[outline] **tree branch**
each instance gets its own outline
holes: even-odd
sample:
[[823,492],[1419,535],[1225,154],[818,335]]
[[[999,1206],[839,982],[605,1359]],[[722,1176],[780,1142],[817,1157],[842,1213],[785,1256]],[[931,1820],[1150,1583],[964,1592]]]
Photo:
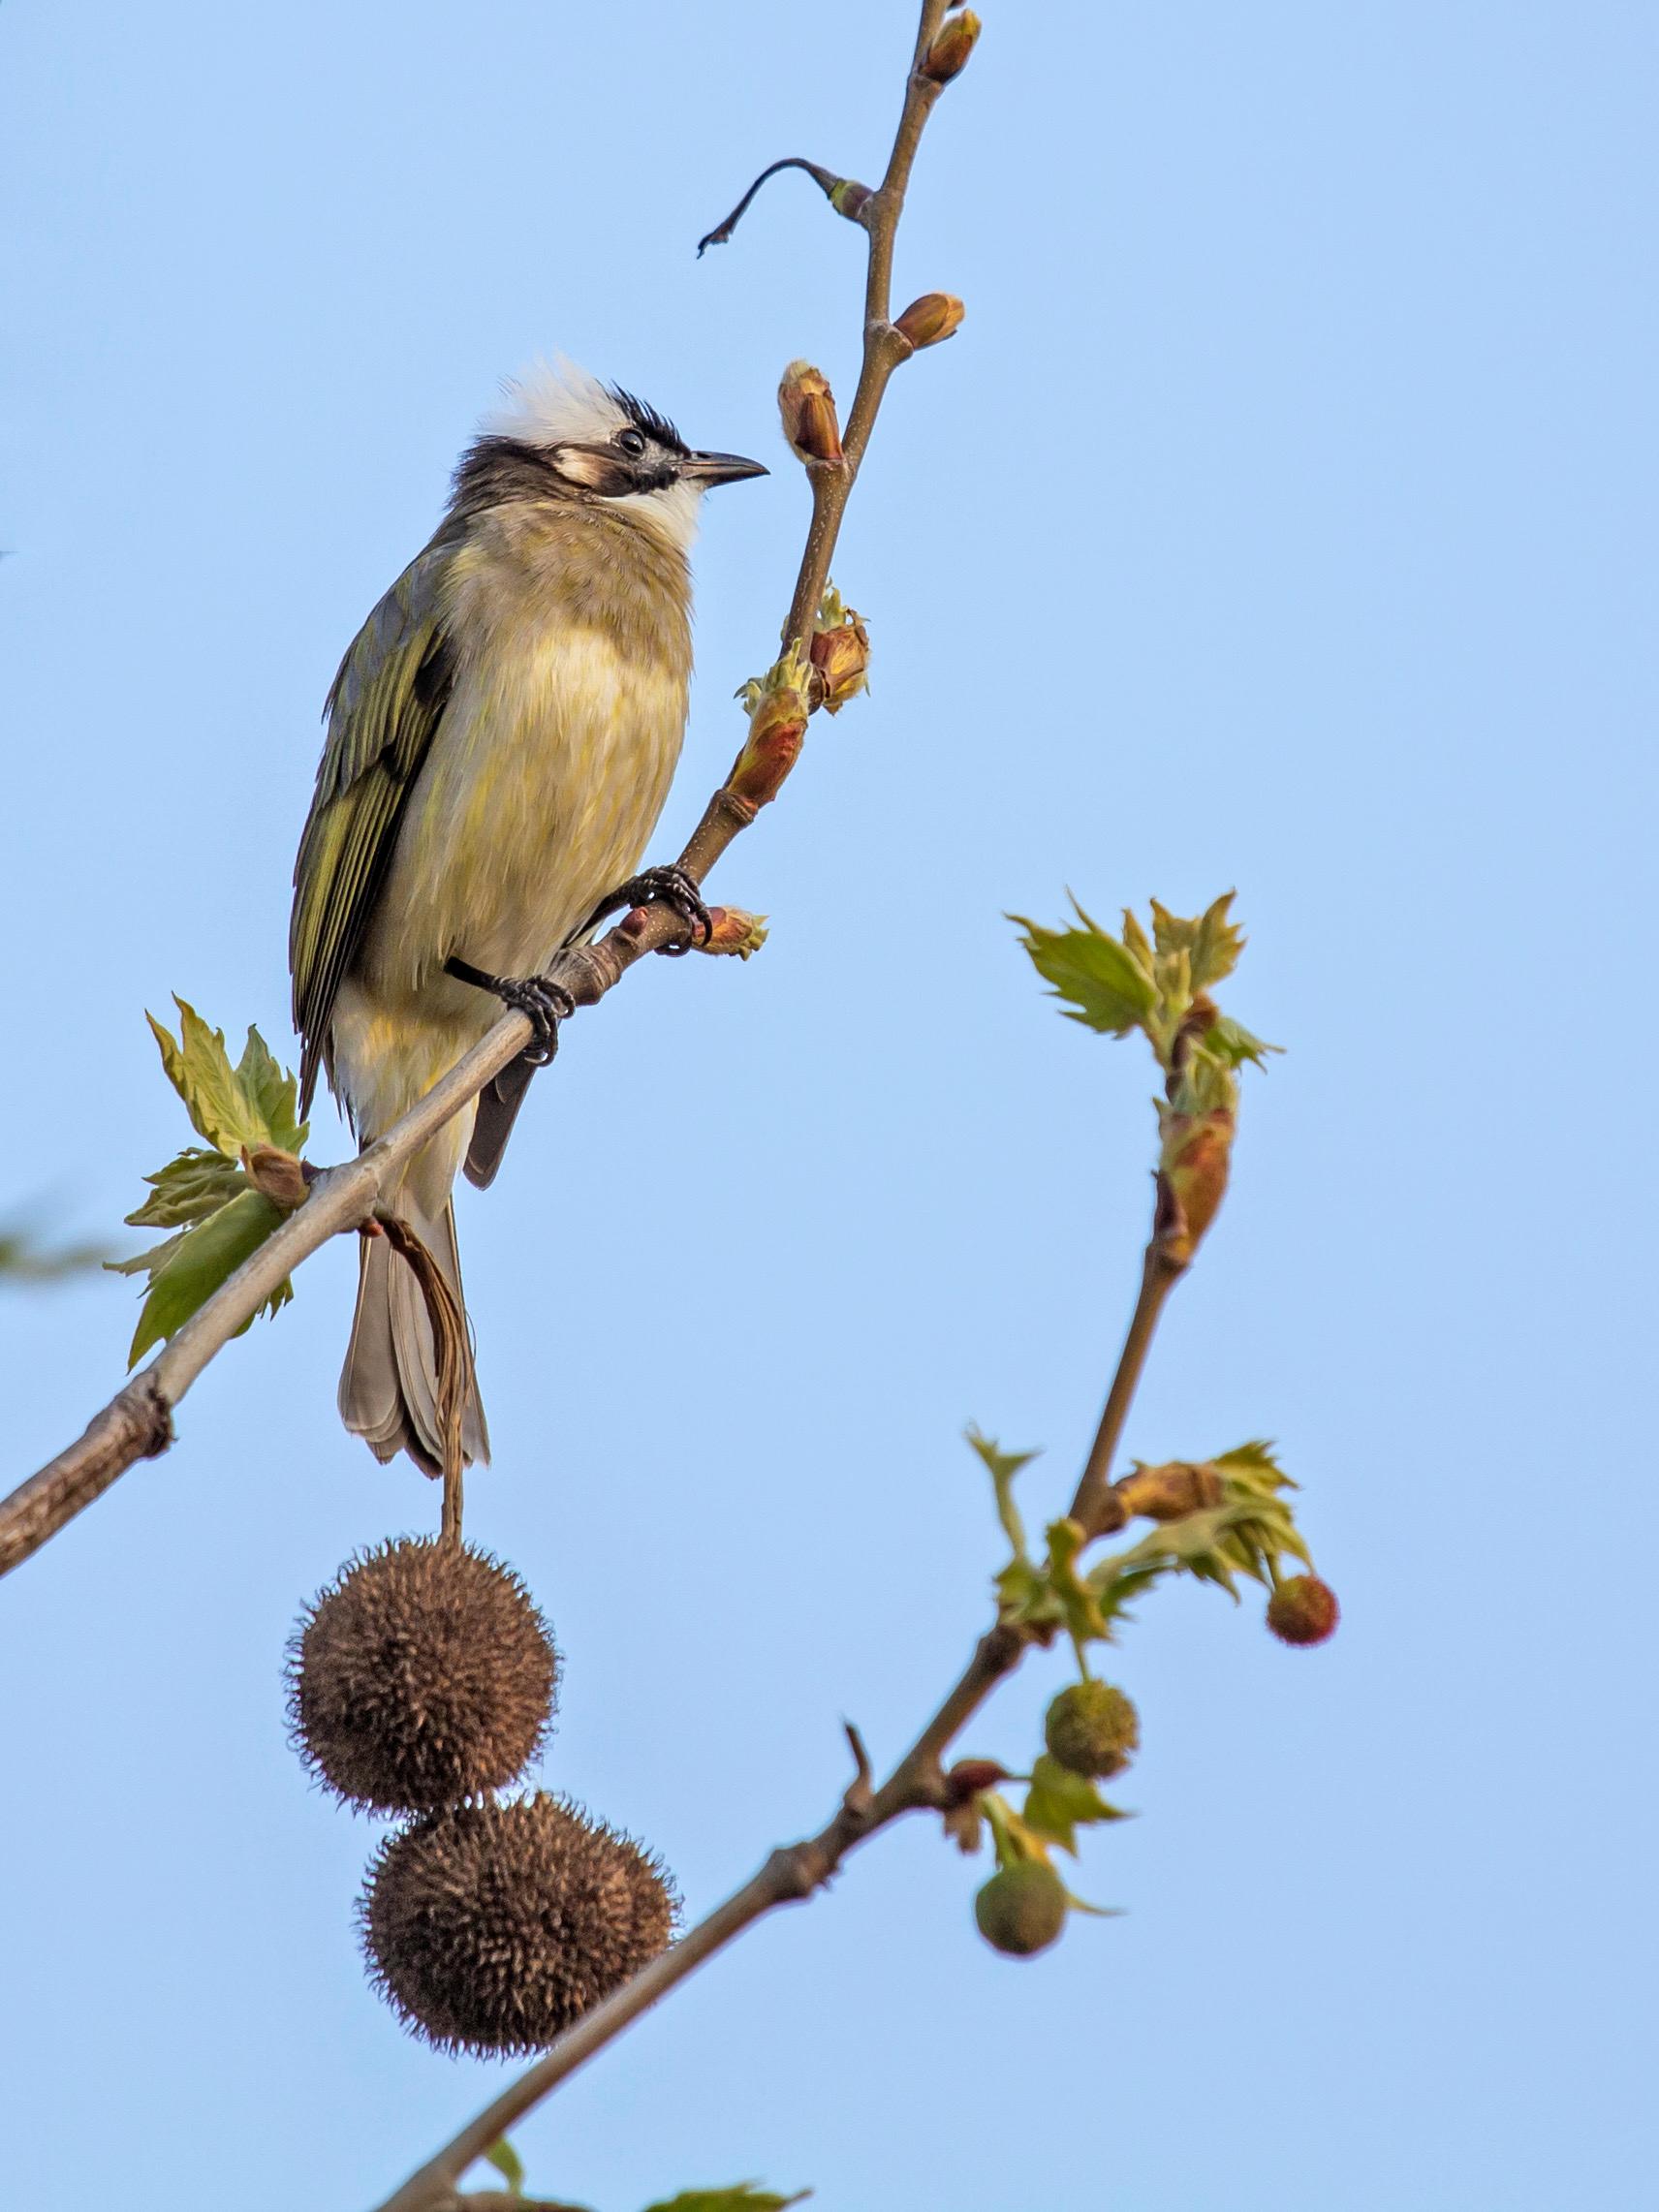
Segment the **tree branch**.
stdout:
[[1108,1534],[1124,1524],[1125,1511],[1114,1491],[1111,1468],[1119,1448],[1125,1423],[1164,1305],[1188,1264],[1173,1255],[1168,1240],[1156,1228],[1144,1253],[1139,1295],[1091,1449],[1068,1514],[1093,1536]]
[[[29,1557],[141,1458],[158,1455],[173,1442],[172,1413],[195,1380],[300,1263],[341,1231],[355,1231],[371,1216],[411,1157],[520,1053],[533,1035],[527,1016],[507,1012],[481,1042],[382,1137],[352,1161],[319,1174],[309,1197],[96,1417],[79,1438],[0,1502],[0,1575]],[[811,468],[813,514],[783,633],[786,645],[804,643],[825,590],[845,509],[892,371],[912,351],[890,322],[893,239],[922,129],[941,88],[918,70],[946,12],[947,0],[923,0],[920,28],[900,118],[884,180],[861,216],[868,240],[863,361],[838,464]],[[595,1006],[642,955],[673,944],[683,926],[671,907],[655,904],[633,910],[598,943],[566,950],[548,971],[579,1006]],[[759,811],[756,802],[724,784],[714,794],[680,857],[680,867],[699,884]]]
[[949,1799],[941,1759],[950,1742],[1019,1660],[1030,1639],[1024,1631],[999,1622],[981,1640],[963,1673],[892,1775],[871,1796],[858,1775],[834,1817],[815,1835],[774,1851],[751,1879],[681,1939],[575,2024],[382,2204],[375,2212],[455,2212],[464,2201],[455,2188],[466,2169],[553,2091],[701,1965],[779,1905],[805,1900],[829,1881],[855,1848],[910,1811],[944,1809]]

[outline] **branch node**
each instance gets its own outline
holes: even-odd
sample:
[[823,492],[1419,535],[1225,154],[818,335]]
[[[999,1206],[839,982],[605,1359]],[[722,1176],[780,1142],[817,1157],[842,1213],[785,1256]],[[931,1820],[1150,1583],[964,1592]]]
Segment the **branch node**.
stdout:
[[855,1762],[856,1774],[843,1795],[843,1808],[847,1814],[860,1821],[868,1819],[874,1795],[873,1771],[867,1751],[858,1728],[852,1722],[844,1721],[842,1726]]

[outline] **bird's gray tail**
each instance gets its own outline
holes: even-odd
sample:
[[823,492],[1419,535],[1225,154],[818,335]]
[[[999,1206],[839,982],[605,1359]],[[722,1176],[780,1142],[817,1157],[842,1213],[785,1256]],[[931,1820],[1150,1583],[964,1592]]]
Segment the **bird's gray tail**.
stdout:
[[[404,1449],[428,1476],[441,1476],[443,1445],[437,1395],[437,1364],[430,1320],[415,1271],[384,1235],[360,1239],[359,1291],[350,1342],[340,1381],[338,1405],[347,1429],[362,1437],[383,1463]],[[435,1259],[464,1313],[453,1204],[446,1203],[436,1220],[423,1215],[406,1184],[394,1205]],[[488,1430],[469,1362],[468,1392],[462,1422],[463,1453],[468,1462],[488,1460]]]

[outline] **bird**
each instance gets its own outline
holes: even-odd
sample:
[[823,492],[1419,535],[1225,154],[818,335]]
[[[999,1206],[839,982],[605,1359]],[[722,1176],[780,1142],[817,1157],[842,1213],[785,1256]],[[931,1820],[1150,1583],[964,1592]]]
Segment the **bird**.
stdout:
[[[325,703],[326,739],[295,868],[290,955],[303,1115],[325,1075],[360,1145],[380,1137],[488,1031],[505,1001],[531,1013],[537,1042],[414,1157],[381,1201],[427,1246],[464,1313],[452,1195],[458,1170],[481,1188],[491,1182],[535,1066],[546,1060],[567,1003],[537,981],[557,954],[619,905],[666,896],[693,930],[707,919],[690,881],[672,868],[635,875],[664,805],[683,741],[692,661],[690,551],[705,491],[768,472],[738,454],[692,450],[656,409],[556,356],[509,382],[455,467],[446,511],[433,535],[378,603],[346,652]],[[342,1420],[384,1462],[404,1451],[428,1475],[442,1473],[444,1449],[432,1331],[419,1283],[385,1236],[363,1236],[353,1327],[337,1394]],[[470,1362],[461,1445],[466,1462],[488,1459],[487,1428]]]

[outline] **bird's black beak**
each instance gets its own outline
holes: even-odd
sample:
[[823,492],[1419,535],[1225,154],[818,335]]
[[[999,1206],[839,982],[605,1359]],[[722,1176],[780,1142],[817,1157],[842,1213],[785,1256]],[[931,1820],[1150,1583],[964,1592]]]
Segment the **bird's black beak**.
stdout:
[[706,488],[769,474],[768,470],[759,462],[733,453],[697,452],[689,454],[681,466],[681,477]]

